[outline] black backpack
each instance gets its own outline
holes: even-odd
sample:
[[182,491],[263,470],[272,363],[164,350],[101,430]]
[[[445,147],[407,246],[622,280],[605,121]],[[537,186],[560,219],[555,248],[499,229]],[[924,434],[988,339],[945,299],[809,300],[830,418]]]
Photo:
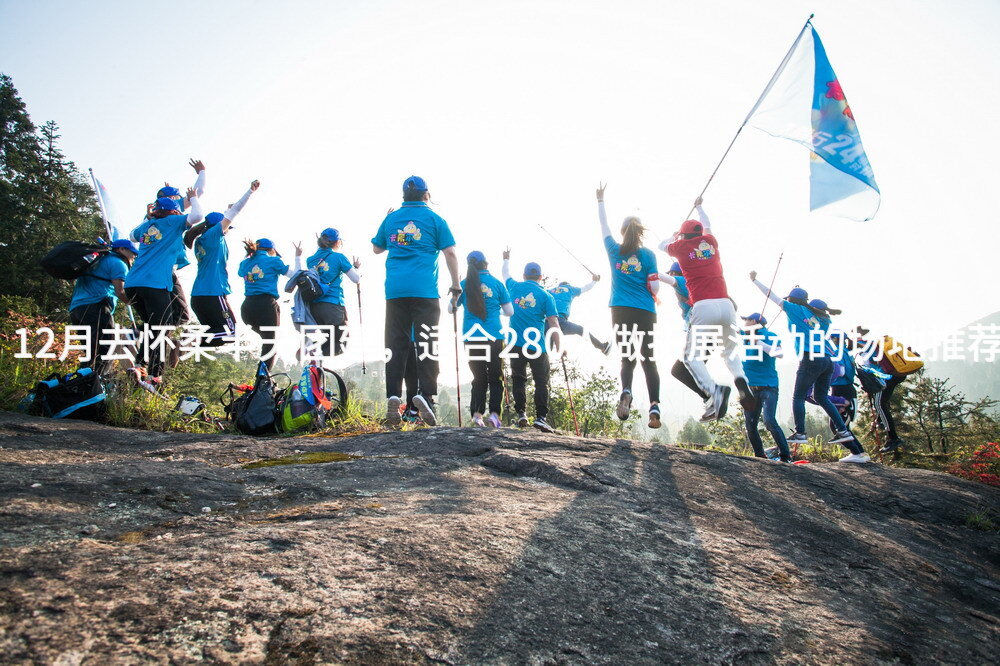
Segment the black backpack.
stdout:
[[40,266],[50,275],[58,279],[75,280],[84,275],[103,257],[109,253],[110,248],[104,245],[90,244],[78,241],[66,241],[56,246],[45,255],[39,262]]
[[302,271],[296,279],[294,284],[305,303],[309,304],[324,295],[324,288],[321,282],[313,275],[306,271]]
[[275,434],[278,429],[276,418],[276,391],[274,382],[264,362],[260,362],[258,368],[253,388],[235,397],[236,386],[230,384],[228,388],[229,402],[225,402],[226,393],[220,398],[228,418],[234,424],[237,431],[249,435]]
[[36,384],[30,404],[29,412],[35,415],[56,418],[70,418],[92,420],[101,420],[106,413],[106,397],[103,382],[99,374],[88,368],[82,368],[65,376],[54,373]]

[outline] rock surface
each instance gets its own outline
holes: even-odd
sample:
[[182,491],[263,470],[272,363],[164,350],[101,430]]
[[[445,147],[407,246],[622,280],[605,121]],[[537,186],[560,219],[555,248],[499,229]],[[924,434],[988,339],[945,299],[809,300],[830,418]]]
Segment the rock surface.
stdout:
[[[294,663],[618,664],[995,663],[1000,652],[1000,535],[964,526],[969,514],[1000,510],[1000,491],[943,474],[850,464],[789,465],[622,440],[583,439],[530,432],[439,428],[352,437],[244,438],[130,431],[75,421],[46,421],[0,412],[0,653],[5,663]],[[248,464],[287,457],[281,464],[247,468]]]

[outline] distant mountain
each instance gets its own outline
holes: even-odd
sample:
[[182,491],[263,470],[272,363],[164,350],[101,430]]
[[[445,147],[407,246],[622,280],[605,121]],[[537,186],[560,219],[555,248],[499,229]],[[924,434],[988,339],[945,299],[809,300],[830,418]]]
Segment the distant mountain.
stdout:
[[[965,393],[968,399],[976,399],[987,396],[1000,400],[1000,312],[995,312],[960,329],[957,334],[959,345],[966,357],[965,360],[932,360],[944,358],[944,345],[931,349],[925,366],[927,375],[939,378],[949,378],[957,389]],[[983,338],[979,344],[979,360],[974,360],[969,350],[976,340],[976,336],[989,335],[988,328],[979,333],[979,326],[994,327],[992,338],[997,341],[992,343]],[[991,348],[996,352],[990,361]]]

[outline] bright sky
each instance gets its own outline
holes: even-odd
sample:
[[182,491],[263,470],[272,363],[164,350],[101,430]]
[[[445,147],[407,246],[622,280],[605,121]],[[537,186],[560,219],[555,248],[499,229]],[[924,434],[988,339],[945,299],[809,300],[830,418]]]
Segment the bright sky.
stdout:
[[[271,237],[290,258],[293,240],[308,240],[328,225],[341,229],[346,253],[363,257],[366,355],[376,357],[381,346],[383,258],[372,256],[369,242],[388,207],[398,206],[403,178],[415,173],[428,180],[436,209],[452,226],[461,256],[481,248],[499,276],[501,248],[512,245],[514,266],[538,260],[548,275],[583,284],[588,274],[536,228],[543,223],[606,281],[575,303],[574,318],[603,334],[609,325],[607,267],[598,227],[594,188],[607,180],[607,206],[613,229],[624,216],[637,213],[655,233],[651,245],[677,228],[810,12],[853,110],[883,198],[873,222],[860,223],[808,213],[808,152],[747,127],[704,196],[739,312],[759,311],[764,300],[745,276],[755,268],[767,282],[784,252],[775,287],[781,294],[796,283],[844,311],[841,323],[858,322],[924,344],[1000,308],[995,266],[998,248],[995,146],[1000,145],[1000,87],[993,85],[1000,62],[1000,4],[992,0],[877,2],[863,0],[724,2],[541,0],[482,3],[453,0],[338,2],[92,2],[0,0],[0,70],[11,76],[36,125],[52,118],[61,126],[63,152],[83,170],[93,168],[132,227],[164,180],[185,186],[194,181],[187,159],[197,156],[208,164],[207,210],[224,210],[256,177],[263,183],[230,234],[234,276],[242,237]],[[665,297],[660,313],[661,355],[666,400],[687,391],[665,376],[681,338],[677,306]],[[582,345],[575,353],[588,365],[604,360]],[[237,309],[243,288],[233,280]]]

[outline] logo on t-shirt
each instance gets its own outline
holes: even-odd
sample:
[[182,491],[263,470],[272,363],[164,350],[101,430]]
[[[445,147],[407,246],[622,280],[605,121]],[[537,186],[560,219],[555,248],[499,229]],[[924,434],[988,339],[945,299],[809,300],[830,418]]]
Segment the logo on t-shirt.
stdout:
[[411,220],[404,228],[399,230],[394,234],[390,235],[389,241],[401,246],[411,245],[415,241],[421,240],[422,236],[421,230]]
[[637,255],[633,255],[624,261],[620,261],[616,263],[616,269],[626,275],[641,272],[642,270],[642,265]]
[[712,258],[716,254],[716,249],[706,241],[703,240],[696,249],[689,253],[689,258],[697,260],[707,260]]
[[316,264],[315,268],[318,273],[327,273],[330,269],[328,264],[325,260],[321,260]]
[[549,290],[553,295],[558,294],[568,293],[570,291],[568,286],[560,285]]
[[493,298],[493,292],[491,288],[485,284],[481,284],[481,291],[484,297]]
[[514,299],[514,303],[523,309],[531,309],[536,307],[537,303],[535,297],[533,293],[530,293],[525,296],[519,297]]
[[142,235],[140,240],[142,245],[147,246],[152,244],[162,239],[162,234],[158,228],[154,225],[150,225]]
[[194,252],[197,260],[200,262],[204,259],[207,254],[207,251],[199,238],[195,243]]
[[254,283],[265,278],[264,272],[259,265],[254,265],[253,268],[248,271],[244,278],[246,282]]

